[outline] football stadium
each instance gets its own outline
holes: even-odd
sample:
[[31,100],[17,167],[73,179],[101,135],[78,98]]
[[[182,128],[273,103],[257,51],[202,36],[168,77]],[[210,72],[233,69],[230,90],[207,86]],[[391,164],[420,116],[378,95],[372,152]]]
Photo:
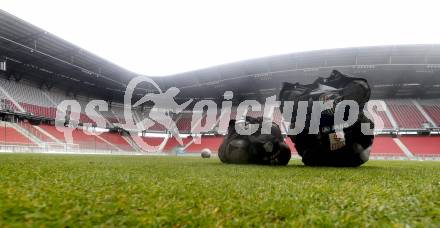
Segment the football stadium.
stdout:
[[[127,89],[133,80],[141,76],[32,24],[0,9],[0,227],[41,226],[59,227],[102,226],[309,226],[439,227],[440,221],[440,44],[419,44],[355,47],[298,52],[239,61],[162,77],[147,77],[153,80],[138,83],[127,100]],[[316,167],[304,165],[295,143],[287,135],[286,121],[279,107],[272,110],[269,117],[279,126],[284,142],[290,149],[291,159],[285,167],[253,164],[224,164],[217,154],[229,131],[219,126],[231,119],[263,117],[267,98],[279,95],[283,82],[308,84],[331,75],[334,70],[367,80],[371,91],[369,99],[383,104],[381,109],[371,110],[375,115],[374,139],[369,147],[369,160],[360,167]],[[168,113],[177,129],[171,129],[155,119],[143,130],[135,127],[153,115],[157,104],[149,101],[134,106],[146,93],[161,94],[171,88],[177,88],[179,92],[174,98],[178,111]],[[239,112],[240,103],[251,100],[263,105],[259,110],[248,108]],[[231,106],[230,114],[219,111],[228,101]],[[198,104],[217,107],[214,113]],[[104,108],[95,104],[96,100],[102,101]],[[145,149],[145,144],[154,147],[153,151]],[[234,97],[228,97],[225,91],[231,91]]]

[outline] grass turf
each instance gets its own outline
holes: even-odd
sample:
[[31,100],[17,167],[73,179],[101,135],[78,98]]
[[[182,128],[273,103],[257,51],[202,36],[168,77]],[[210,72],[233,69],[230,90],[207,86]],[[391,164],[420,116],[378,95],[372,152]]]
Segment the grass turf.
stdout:
[[205,159],[191,157],[118,156],[0,154],[0,226],[90,226],[94,225],[113,226],[151,225],[164,226],[221,226],[272,225],[319,226],[403,226],[407,225],[440,227],[440,162],[371,161],[359,168],[317,168],[305,167],[297,160],[292,162],[286,167],[268,167],[249,165],[222,165],[217,158]]

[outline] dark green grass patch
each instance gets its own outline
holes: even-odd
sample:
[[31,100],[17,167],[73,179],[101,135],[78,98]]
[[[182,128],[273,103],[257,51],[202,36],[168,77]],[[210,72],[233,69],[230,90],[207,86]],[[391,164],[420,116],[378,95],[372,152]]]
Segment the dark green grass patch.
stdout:
[[191,157],[118,156],[43,155],[17,154],[0,154],[0,226],[65,226],[76,227],[100,225],[105,226],[126,226],[143,225],[176,226],[184,225],[197,226],[289,225],[302,226],[405,226],[407,225],[440,227],[440,162],[371,161],[359,168],[317,168],[305,167],[298,161],[294,161],[286,167],[268,167],[249,165],[223,165],[216,158],[206,159]]

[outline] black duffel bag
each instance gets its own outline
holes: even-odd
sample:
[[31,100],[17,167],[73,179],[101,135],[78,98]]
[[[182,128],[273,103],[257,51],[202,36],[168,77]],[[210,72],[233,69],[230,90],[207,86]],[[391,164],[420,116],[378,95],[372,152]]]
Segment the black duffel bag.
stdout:
[[[373,122],[364,115],[363,109],[370,96],[370,88],[366,80],[361,78],[350,77],[334,70],[328,78],[319,78],[313,83],[308,85],[285,83],[284,82],[280,94],[280,99],[282,102],[287,101],[292,101],[295,103],[290,120],[284,120],[291,123],[291,128],[294,128],[297,117],[298,101],[304,101],[308,102],[305,125],[304,130],[298,134],[289,136],[295,144],[295,146],[305,165],[316,166],[359,166],[368,161],[374,137],[372,133],[368,134],[364,134],[361,130],[362,123],[367,123],[371,130],[374,126]],[[336,127],[334,121],[335,108],[331,109],[323,111],[319,122],[319,131],[310,133],[312,106],[314,101],[328,101],[333,102],[334,108],[340,102],[346,100],[351,100],[356,101],[359,106],[359,114],[356,121],[353,125],[346,127]],[[343,110],[345,120],[347,117],[348,109]],[[280,109],[283,110],[283,104]],[[286,113],[283,114],[286,119]]]
[[[287,144],[284,143],[284,138],[278,125],[271,122],[264,122],[262,117],[258,118],[246,117],[246,119],[239,121],[231,120],[229,123],[228,132],[219,148],[218,156],[223,163],[244,164],[278,165],[287,165],[291,157],[291,151]],[[259,126],[258,130],[254,133],[250,135],[240,135],[236,130],[236,124],[243,126],[243,124],[249,125],[250,124],[258,124]],[[262,134],[261,131],[262,125],[267,123],[271,125],[271,134]]]

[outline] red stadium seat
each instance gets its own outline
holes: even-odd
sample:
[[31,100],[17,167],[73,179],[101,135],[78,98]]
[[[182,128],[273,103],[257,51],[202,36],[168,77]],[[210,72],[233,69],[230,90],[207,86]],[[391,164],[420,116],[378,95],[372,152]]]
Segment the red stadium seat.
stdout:
[[35,146],[36,144],[30,140],[30,139],[23,135],[13,128],[12,127],[4,126],[0,126],[0,142],[3,144],[11,144],[26,145],[30,145]]
[[100,136],[101,137],[119,148],[122,150],[127,151],[134,151],[134,150],[124,138],[118,133],[103,132]]
[[416,156],[440,156],[440,136],[404,136],[400,138],[400,139],[405,146]]
[[438,126],[440,126],[440,105],[438,104],[432,104],[430,105],[425,105],[421,106],[425,109],[426,112],[431,118],[435,123]]
[[[116,149],[112,147],[107,143],[102,140],[98,137],[94,135],[89,135],[85,133],[82,129],[76,129],[72,131],[73,142],[74,144],[78,144],[81,149],[89,149],[110,150],[114,150]],[[56,138],[60,141],[66,144],[66,140],[64,136],[64,133],[57,130],[55,126],[49,125],[40,125],[41,128]]]
[[372,147],[371,154],[373,156],[402,156],[402,157],[406,156],[403,152],[394,141],[392,137],[386,136],[376,136],[374,140]]
[[387,101],[387,104],[398,125],[400,128],[409,129],[418,129],[422,128],[422,124],[426,122],[427,121],[414,104],[413,105],[410,101],[406,101],[402,100],[403,101]]
[[49,142],[51,143],[55,141],[43,133],[41,132],[32,125],[30,123],[26,122],[20,122],[20,125],[42,141],[43,142]]

